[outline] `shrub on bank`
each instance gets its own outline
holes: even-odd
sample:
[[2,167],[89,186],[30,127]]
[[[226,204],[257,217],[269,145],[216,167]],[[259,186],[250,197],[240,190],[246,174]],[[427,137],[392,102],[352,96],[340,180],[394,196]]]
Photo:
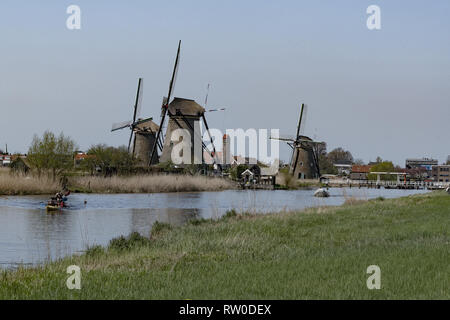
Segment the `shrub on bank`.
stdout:
[[150,244],[150,239],[143,236],[139,233],[137,232],[133,232],[127,237],[121,236],[113,239],[109,242],[108,249],[113,250],[123,251],[124,250],[129,250],[133,248],[147,246]]

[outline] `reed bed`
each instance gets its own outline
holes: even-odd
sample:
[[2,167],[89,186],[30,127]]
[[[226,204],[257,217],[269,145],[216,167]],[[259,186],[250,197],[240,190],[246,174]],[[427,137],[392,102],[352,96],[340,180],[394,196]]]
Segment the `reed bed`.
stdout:
[[231,181],[220,178],[215,178],[202,176],[174,175],[140,175],[125,177],[120,176],[104,177],[96,177],[86,176],[72,178],[71,185],[75,189],[86,192],[101,193],[146,193],[169,192],[213,191],[219,191],[228,189],[232,189],[236,187]]
[[60,190],[60,185],[58,181],[54,181],[53,179],[46,176],[36,177],[38,176],[15,175],[11,175],[4,170],[1,170],[0,175],[0,195],[20,195],[53,194]]

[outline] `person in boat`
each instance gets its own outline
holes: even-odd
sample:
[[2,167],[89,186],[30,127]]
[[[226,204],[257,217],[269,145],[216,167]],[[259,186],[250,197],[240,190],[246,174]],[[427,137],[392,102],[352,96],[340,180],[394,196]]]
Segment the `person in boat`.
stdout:
[[52,206],[56,206],[63,207],[65,206],[64,200],[64,196],[63,192],[57,192],[54,197],[53,197],[48,201],[48,205]]

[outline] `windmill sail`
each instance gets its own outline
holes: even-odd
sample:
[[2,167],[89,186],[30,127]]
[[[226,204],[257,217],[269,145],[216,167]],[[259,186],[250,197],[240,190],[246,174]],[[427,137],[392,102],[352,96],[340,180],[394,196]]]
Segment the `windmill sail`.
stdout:
[[[159,141],[167,112],[168,112],[168,104],[170,103],[170,99],[172,95],[176,80],[176,77],[178,72],[179,60],[181,44],[181,40],[180,39],[178,46],[174,67],[171,80],[169,85],[169,89],[167,97],[166,103],[164,103],[164,98],[163,101],[161,119],[158,132],[157,131],[156,139],[157,143]],[[156,150],[158,145],[156,142],[153,147],[150,155],[150,159],[153,159],[157,150]]]
[[302,104],[301,107],[300,115],[298,124],[296,137],[298,138],[299,136],[304,134],[305,129],[305,125],[307,113],[307,106],[306,104]]
[[303,104],[302,107],[303,110],[301,120],[300,126],[300,130],[299,134],[302,135],[304,135],[306,126],[306,122],[308,113],[308,106],[307,104]]
[[169,87],[169,90],[167,98],[168,104],[170,101],[170,99],[174,90],[177,76],[180,56],[181,41],[180,39],[177,51],[177,54],[174,66],[174,68],[172,76]]
[[[128,144],[128,152],[131,152],[134,158],[137,153],[140,163],[145,165],[147,163],[146,158],[149,153],[148,149],[151,149],[153,145],[158,143],[154,138],[154,134],[157,130],[157,126],[152,122],[152,118],[142,119],[139,118],[142,110],[143,86],[143,78],[139,78],[135,101],[133,108],[132,120],[113,124],[112,131],[128,128],[130,129],[130,134]],[[156,162],[152,160],[151,163]]]
[[131,126],[132,122],[133,121],[123,121],[125,122],[116,123],[112,125],[112,127],[111,131],[114,131],[129,127]]
[[136,122],[136,119],[140,116],[142,109],[143,88],[143,84],[144,84],[143,78],[139,78],[138,87],[136,98],[135,107],[135,112],[133,122]]

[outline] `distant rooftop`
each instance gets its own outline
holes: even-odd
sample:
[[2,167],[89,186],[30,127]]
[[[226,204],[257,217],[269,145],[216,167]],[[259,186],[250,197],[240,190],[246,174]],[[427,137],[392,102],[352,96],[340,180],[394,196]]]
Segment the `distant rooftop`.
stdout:
[[423,162],[427,162],[429,161],[434,162],[438,161],[438,160],[430,158],[407,158],[406,161]]

